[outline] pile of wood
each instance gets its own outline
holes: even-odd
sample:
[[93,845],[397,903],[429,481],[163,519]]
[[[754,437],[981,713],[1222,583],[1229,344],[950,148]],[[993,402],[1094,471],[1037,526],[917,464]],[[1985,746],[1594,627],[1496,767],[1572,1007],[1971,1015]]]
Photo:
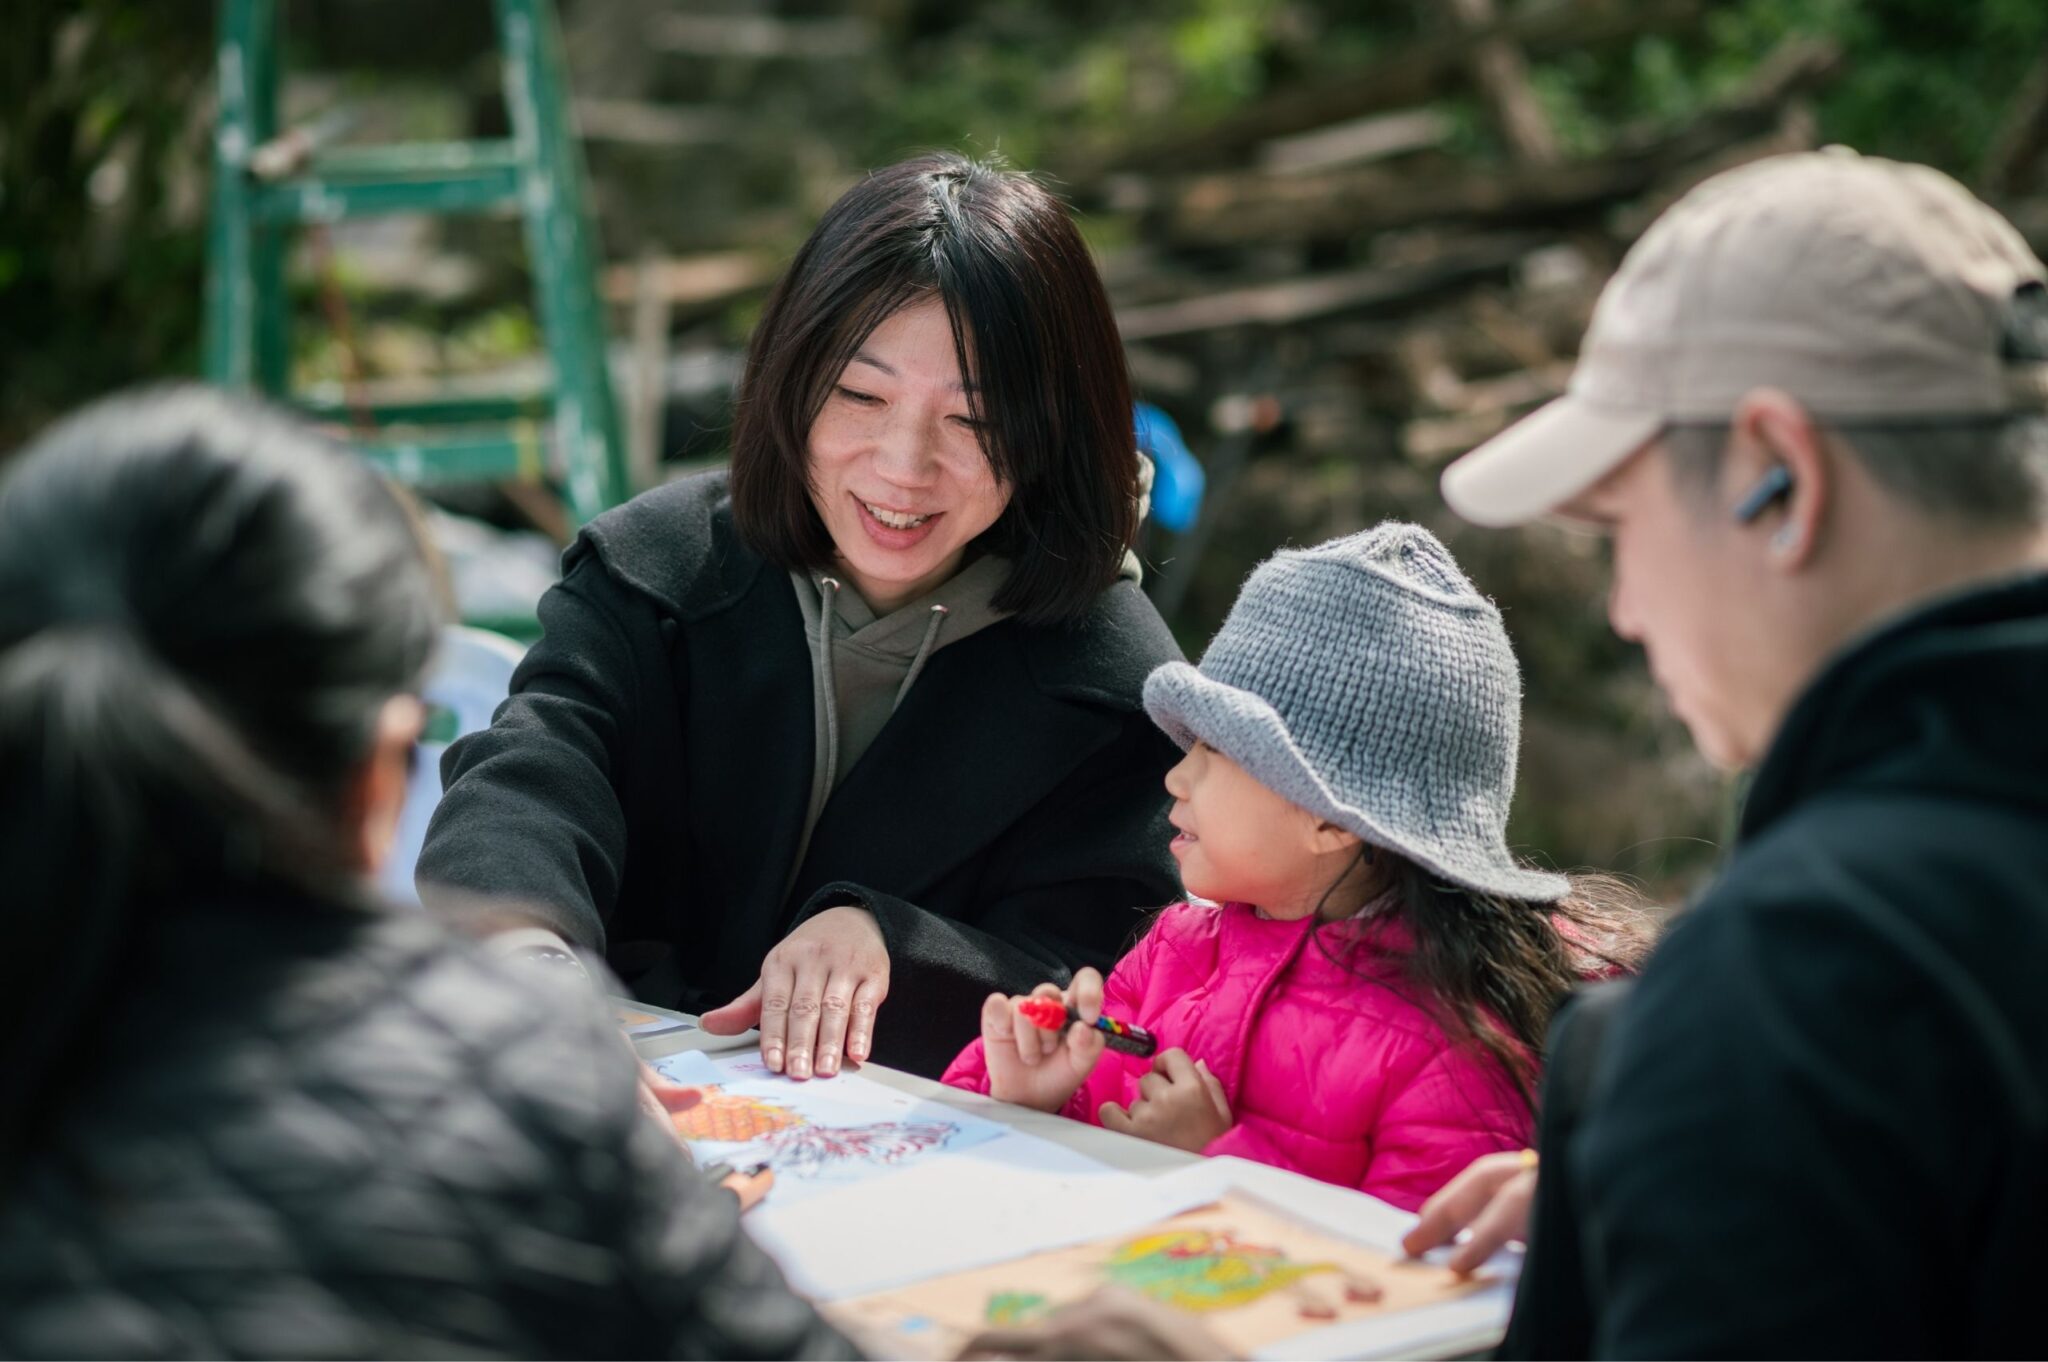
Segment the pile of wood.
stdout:
[[[1751,160],[1817,144],[1812,98],[1841,69],[1842,53],[1829,41],[1795,37],[1759,57],[1745,84],[1682,123],[1625,128],[1594,156],[1567,156],[1529,83],[1529,60],[1676,33],[1705,18],[1702,0],[1564,0],[1508,6],[1492,0],[1445,0],[1443,32],[1337,79],[1279,91],[1206,127],[1163,127],[1059,168],[1083,207],[1137,214],[1142,245],[1105,263],[1136,372],[1150,396],[1206,424],[1210,444],[1228,443],[1234,414],[1260,406],[1285,413],[1292,448],[1310,455],[1400,459],[1429,472],[1561,391],[1595,297],[1628,246],[1667,205],[1704,178]],[[2048,249],[2048,198],[2028,199],[2048,156],[2048,56],[2042,59],[1976,177],[1980,189],[2007,209],[2040,249]],[[1462,96],[1488,111],[1499,151],[1482,162],[1453,154],[1445,102]]]
[[[1214,436],[1247,396],[1276,399],[1299,451],[1359,458],[1396,457],[1433,469],[1561,390],[1594,298],[1629,244],[1665,205],[1708,175],[1758,157],[1815,145],[1810,97],[1839,67],[1832,44],[1800,38],[1763,57],[1744,86],[1683,124],[1625,129],[1597,156],[1567,157],[1529,85],[1526,54],[1633,38],[1698,18],[1697,3],[1558,3],[1496,16],[1492,0],[1456,0],[1460,29],[1325,88],[1285,91],[1209,127],[1164,134],[1073,168],[1069,184],[1083,204],[1137,213],[1143,246],[1105,263],[1136,372],[1147,392],[1168,405],[1199,404]],[[1462,87],[1483,97],[1506,154],[1481,162],[1449,153],[1452,124],[1437,105]]]

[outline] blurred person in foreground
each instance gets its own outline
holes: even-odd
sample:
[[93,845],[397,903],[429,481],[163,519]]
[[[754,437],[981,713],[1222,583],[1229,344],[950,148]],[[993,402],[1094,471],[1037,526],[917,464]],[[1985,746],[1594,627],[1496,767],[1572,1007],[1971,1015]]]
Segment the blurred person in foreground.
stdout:
[[1471,521],[1504,526],[1555,513],[1596,526],[1613,540],[1612,627],[1644,647],[1653,675],[1703,752],[1723,768],[1753,772],[1730,861],[1626,992],[1601,992],[1563,1015],[1554,1031],[1539,1171],[1502,1159],[1478,1162],[1427,1207],[1408,1247],[1423,1251],[1472,1226],[1460,1258],[1474,1264],[1506,1238],[1534,1234],[1506,1353],[1513,1356],[2023,1355],[2038,1348],[2037,1303],[2048,1260],[2048,989],[2048,574],[2048,275],[2013,227],[1938,171],[1834,152],[1771,159],[1715,178],[1685,197],[1634,248],[1598,305],[1569,394],[1446,471],[1445,498]]
[[424,914],[383,912],[368,887],[390,843],[423,710],[417,694],[438,627],[434,593],[409,520],[390,490],[353,456],[271,410],[195,387],[111,399],[61,423],[0,475],[0,988],[14,1021],[0,1035],[0,1356],[813,1356],[851,1353],[740,1230],[738,1201],[699,1177],[664,1123],[644,1112],[637,1068],[599,995],[577,975],[532,969],[453,938]]

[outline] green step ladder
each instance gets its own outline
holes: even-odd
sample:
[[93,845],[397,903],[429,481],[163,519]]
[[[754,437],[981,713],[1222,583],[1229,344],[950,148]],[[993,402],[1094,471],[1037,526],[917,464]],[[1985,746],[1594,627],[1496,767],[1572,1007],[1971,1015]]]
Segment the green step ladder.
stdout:
[[399,482],[418,486],[505,481],[540,483],[547,478],[542,432],[551,427],[568,513],[579,525],[631,495],[606,353],[604,315],[595,285],[595,236],[586,213],[581,158],[567,117],[565,65],[558,22],[549,0],[492,0],[512,135],[509,140],[294,149],[278,128],[278,12],[283,0],[221,0],[215,164],[206,282],[203,372],[210,382],[291,400],[286,250],[292,228],[369,215],[487,213],[515,207],[521,217],[544,342],[555,372],[551,389],[528,397],[446,396],[392,403],[294,401],[316,419],[359,428],[353,443]]

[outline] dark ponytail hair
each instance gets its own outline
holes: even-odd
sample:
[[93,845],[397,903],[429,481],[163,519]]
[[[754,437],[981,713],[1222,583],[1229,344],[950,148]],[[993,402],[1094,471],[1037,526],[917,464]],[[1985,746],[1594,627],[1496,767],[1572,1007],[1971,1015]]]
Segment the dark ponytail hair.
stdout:
[[340,905],[352,896],[340,803],[349,776],[368,755],[380,710],[392,696],[418,687],[438,626],[438,610],[416,536],[392,492],[356,457],[269,407],[193,386],[109,398],[60,423],[0,471],[0,933],[0,994],[19,1023],[0,1031],[0,1171],[8,1168],[76,1053],[84,1023],[118,985],[121,960],[146,912],[175,911],[179,897],[242,884],[285,884]]
[[[1532,1112],[1535,1107],[1548,1028],[1554,1014],[1572,990],[1588,979],[1637,970],[1653,945],[1653,919],[1636,887],[1618,876],[1588,873],[1571,874],[1569,894],[1555,904],[1506,900],[1442,881],[1416,864],[1387,851],[1375,850],[1386,891],[1374,916],[1399,918],[1414,940],[1394,979],[1385,978],[1385,965],[1375,962],[1369,979],[1389,986],[1428,1012],[1456,1043],[1472,1046],[1491,1058]],[[1329,933],[1317,932],[1317,941],[1330,953]]]

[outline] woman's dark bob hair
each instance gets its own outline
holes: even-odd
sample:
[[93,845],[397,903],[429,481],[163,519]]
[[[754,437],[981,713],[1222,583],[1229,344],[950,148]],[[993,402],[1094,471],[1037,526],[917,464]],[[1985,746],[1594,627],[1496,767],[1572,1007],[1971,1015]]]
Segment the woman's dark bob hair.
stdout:
[[808,433],[843,370],[876,326],[903,307],[937,295],[946,308],[986,456],[1012,495],[1004,513],[977,544],[1012,561],[1013,569],[992,603],[1034,624],[1076,620],[1115,578],[1137,531],[1138,474],[1131,395],[1121,341],[1094,262],[1064,205],[1032,178],[951,154],[932,154],[869,175],[832,205],[771,295],[752,340],[736,406],[730,484],[735,526],[756,552],[788,569],[815,570],[831,566],[836,550],[813,504],[808,468]]

